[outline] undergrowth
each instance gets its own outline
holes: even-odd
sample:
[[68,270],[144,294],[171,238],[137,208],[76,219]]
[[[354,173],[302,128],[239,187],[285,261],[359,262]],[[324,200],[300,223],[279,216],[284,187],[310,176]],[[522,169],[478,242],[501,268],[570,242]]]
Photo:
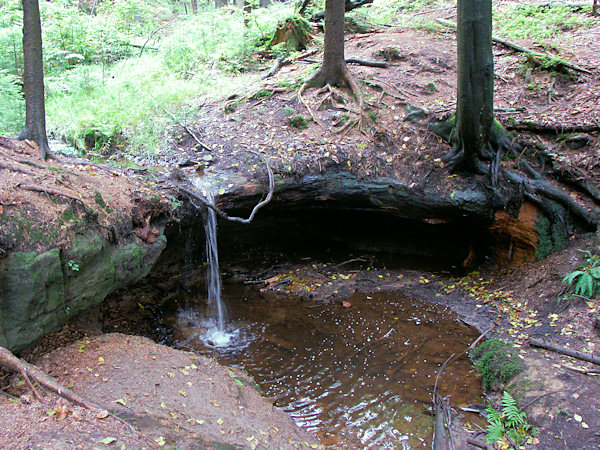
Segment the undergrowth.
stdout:
[[517,3],[494,13],[494,22],[499,34],[509,38],[536,39],[547,39],[563,32],[581,27],[589,27],[594,24],[595,20],[575,12],[568,6],[556,4],[545,6],[523,3]]
[[503,384],[507,383],[525,368],[517,356],[513,346],[506,343],[500,339],[489,339],[469,352],[470,357],[481,374],[483,387],[486,389],[493,389]]
[[535,428],[527,423],[527,417],[526,413],[520,410],[516,401],[508,392],[504,391],[502,398],[502,407],[500,412],[490,405],[486,409],[488,425],[487,429],[486,440],[490,445],[501,440],[507,436],[512,442],[521,443],[535,432]]

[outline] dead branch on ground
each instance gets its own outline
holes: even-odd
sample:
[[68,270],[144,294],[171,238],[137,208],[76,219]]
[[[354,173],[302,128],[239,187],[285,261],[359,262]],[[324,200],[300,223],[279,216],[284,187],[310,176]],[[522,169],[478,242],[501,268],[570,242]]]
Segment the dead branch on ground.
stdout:
[[35,381],[47,389],[70,401],[71,402],[91,410],[101,411],[101,408],[89,400],[83,397],[66,387],[62,385],[55,379],[46,374],[37,367],[17,357],[11,352],[4,347],[0,347],[0,365],[1,365],[20,374],[23,379],[27,382],[35,396],[41,401],[41,398],[31,383],[31,380]]
[[600,365],[600,357],[595,355],[590,354],[577,351],[572,349],[548,342],[543,341],[539,339],[533,338],[529,338],[530,345],[550,350],[555,352],[599,365]]
[[[531,50],[514,43],[502,38],[496,36],[492,36],[492,41],[514,50],[520,53],[526,54],[536,58],[550,59],[558,66],[560,66],[577,71],[590,75],[593,73],[591,71],[582,67],[569,62],[562,59],[551,56]],[[442,25],[456,30],[457,26],[456,23],[446,20],[437,18],[436,21]]]
[[24,174],[30,176],[34,177],[35,175],[33,172],[29,171],[29,170],[14,166],[10,164],[0,161],[0,169],[10,170],[11,171]]

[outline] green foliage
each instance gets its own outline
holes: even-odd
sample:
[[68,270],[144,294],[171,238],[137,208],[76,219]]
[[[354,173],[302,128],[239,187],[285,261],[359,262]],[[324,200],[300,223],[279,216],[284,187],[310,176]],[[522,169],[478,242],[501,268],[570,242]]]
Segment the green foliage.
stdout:
[[290,126],[300,129],[300,130],[308,128],[309,123],[311,122],[311,118],[304,118],[304,117],[300,115],[296,115],[296,116],[291,117],[288,122]]
[[301,16],[295,15],[278,22],[276,27],[267,45],[267,49],[272,49],[280,56],[288,53],[305,49],[313,34],[313,29],[309,22]]
[[508,392],[504,391],[502,398],[502,408],[500,413],[490,405],[486,408],[488,425],[487,430],[486,441],[490,444],[494,443],[507,436],[514,442],[520,443],[530,435],[534,433],[535,429],[527,423],[527,418],[526,413],[520,410],[515,400]]
[[590,251],[579,249],[577,250],[584,253],[586,260],[585,264],[577,266],[574,271],[565,276],[562,282],[574,287],[574,294],[589,298],[593,298],[600,294],[600,257],[597,255],[593,255]]
[[523,365],[514,352],[513,346],[506,343],[500,339],[490,339],[470,351],[469,356],[473,360],[475,365],[481,374],[484,388],[496,388],[499,384],[507,382],[524,369]]
[[69,260],[68,262],[68,266],[72,271],[76,272],[80,270],[79,264],[78,264],[73,260]]
[[560,33],[580,27],[590,27],[595,23],[594,19],[587,18],[582,15],[573,12],[570,7],[557,4],[548,6],[538,6],[533,4],[519,3],[497,12],[494,16],[494,22],[498,28],[498,33],[509,38],[538,39],[550,38],[556,34]]
[[17,134],[24,125],[24,110],[25,106],[22,92],[19,84],[19,80],[13,75],[4,70],[0,69],[0,134]]

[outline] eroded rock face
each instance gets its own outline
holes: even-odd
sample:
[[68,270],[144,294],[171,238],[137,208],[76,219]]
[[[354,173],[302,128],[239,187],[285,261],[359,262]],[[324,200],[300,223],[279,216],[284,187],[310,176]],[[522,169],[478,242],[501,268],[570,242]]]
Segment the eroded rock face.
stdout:
[[166,246],[166,237],[161,234],[152,245],[133,238],[116,243],[97,234],[92,236],[81,237],[73,242],[69,249],[53,248],[42,253],[30,252],[15,252],[0,261],[0,345],[16,352],[25,349],[39,338],[62,324],[74,314],[86,308],[99,303],[112,291],[137,281],[147,275]]

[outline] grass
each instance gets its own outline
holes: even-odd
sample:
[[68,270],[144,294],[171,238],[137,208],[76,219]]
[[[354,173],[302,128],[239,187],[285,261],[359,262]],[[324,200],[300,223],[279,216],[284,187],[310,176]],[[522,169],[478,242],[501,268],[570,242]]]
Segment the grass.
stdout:
[[551,38],[566,31],[573,30],[580,27],[590,27],[598,21],[573,11],[570,7],[559,5],[554,5],[546,7],[540,7],[528,4],[520,3],[495,12],[494,17],[494,21],[498,34],[508,38],[517,38],[539,40]]
[[268,10],[260,10],[253,15],[248,27],[244,28],[244,13],[237,9],[205,10],[194,16],[186,16],[171,24],[170,34],[151,46],[157,50],[148,50],[140,57],[133,57],[116,63],[107,68],[102,64],[81,65],[59,76],[48,79],[48,98],[47,105],[49,133],[83,150],[90,147],[89,136],[98,136],[104,141],[118,135],[122,146],[135,153],[153,154],[168,151],[168,132],[173,125],[192,122],[205,100],[241,91],[260,75],[244,71],[249,59],[257,49],[253,43],[274,28],[277,20],[291,11],[278,3]]

